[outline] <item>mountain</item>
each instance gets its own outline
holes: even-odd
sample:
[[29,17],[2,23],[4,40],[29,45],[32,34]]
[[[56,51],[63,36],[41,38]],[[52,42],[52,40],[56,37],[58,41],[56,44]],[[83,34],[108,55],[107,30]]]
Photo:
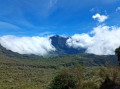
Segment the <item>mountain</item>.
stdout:
[[[0,86],[0,89],[29,89],[47,89],[48,84],[52,81],[53,77],[62,69],[66,68],[67,69],[72,68],[78,65],[82,65],[87,68],[84,70],[87,72],[91,72],[91,70],[95,70],[98,72],[99,67],[104,66],[107,64],[118,65],[118,61],[116,56],[114,55],[98,55],[83,53],[81,53],[85,51],[83,49],[77,50],[79,49],[69,48],[66,44],[66,40],[69,38],[58,36],[52,36],[51,38],[52,40],[53,38],[52,43],[56,48],[57,50],[56,52],[57,56],[48,57],[46,58],[41,56],[33,55],[22,55],[8,50],[0,45],[0,82],[2,86]],[[91,75],[87,75],[90,76],[91,78]],[[94,68],[96,69],[91,69]],[[92,74],[94,73],[93,71]]]
[[[69,54],[60,55],[46,58],[46,57],[39,56],[35,55],[25,55],[24,53],[24,55],[10,51],[11,50],[8,50],[0,45],[0,64],[4,62],[4,60],[6,60],[10,62],[11,64],[11,61],[15,61],[16,62],[17,60],[17,64],[21,63],[29,65],[32,65],[40,67],[49,68],[49,67],[52,68],[57,68],[62,66],[66,66],[67,67],[79,64],[81,65],[92,66],[102,66],[106,65],[107,62],[112,63],[112,65],[117,65],[118,63],[117,57],[114,55],[97,55],[85,53]],[[59,46],[62,48],[60,49],[59,47],[57,48],[61,50],[61,49],[65,47],[65,45],[63,46]],[[1,62],[1,59],[5,59],[3,60]],[[64,52],[68,53],[65,51],[64,51]],[[59,42],[58,44],[60,45]],[[60,39],[62,39],[61,37]]]
[[12,50],[7,50],[7,49],[0,45],[0,55],[5,56],[3,57],[13,58],[26,59],[26,58],[30,59],[34,58],[32,59],[44,58],[42,56],[32,55],[34,54],[29,55],[25,54],[20,54],[16,52],[10,51]]
[[[78,49],[71,48],[66,45],[66,40],[70,38],[68,37],[64,37],[57,35],[55,35],[51,37],[50,38],[52,42],[52,44],[56,49],[56,51],[55,52],[51,52],[50,55],[46,55],[45,57],[34,55],[28,55],[24,54],[24,55],[10,51],[11,50],[8,50],[0,45],[0,59],[3,59],[11,61],[9,62],[14,61],[19,61],[18,64],[20,63],[24,63],[28,65],[32,65],[45,68],[51,67],[49,68],[55,68],[63,66],[72,66],[78,64],[89,66],[102,66],[106,65],[107,62],[111,62],[113,65],[117,65],[118,63],[117,59],[115,55],[102,55],[98,56],[100,55],[89,54],[85,53],[85,49],[82,48]],[[3,61],[4,60],[0,61],[0,63],[3,63]],[[53,56],[54,55],[56,56]]]
[[54,53],[59,55],[72,54],[85,53],[85,50],[87,49],[82,48],[76,49],[72,47],[67,46],[66,41],[71,37],[65,37],[57,35],[53,35],[55,36],[50,37],[52,44],[56,49],[56,51]]
[[[33,64],[32,65],[41,67],[46,68],[50,67],[51,68],[55,68],[63,66],[72,66],[77,64],[89,66],[102,66],[106,65],[107,62],[109,62],[113,64],[113,65],[117,65],[118,64],[117,57],[114,55],[99,55],[101,56],[97,55],[84,53],[80,53],[78,52],[83,52],[83,49],[79,50],[72,48],[69,49],[67,45],[66,47],[65,41],[69,38],[66,38],[58,36],[54,36],[50,39],[53,39],[52,43],[52,45],[53,43],[57,50],[56,52],[60,55],[56,56],[48,57],[47,58],[45,57],[34,55],[22,55],[18,53],[13,52],[9,50],[8,50],[0,45],[0,59],[2,59],[9,60],[10,62],[14,60],[15,61],[20,61],[16,64],[22,63],[26,63],[25,64],[29,65]],[[3,61],[0,61],[0,63],[5,61],[1,60]]]

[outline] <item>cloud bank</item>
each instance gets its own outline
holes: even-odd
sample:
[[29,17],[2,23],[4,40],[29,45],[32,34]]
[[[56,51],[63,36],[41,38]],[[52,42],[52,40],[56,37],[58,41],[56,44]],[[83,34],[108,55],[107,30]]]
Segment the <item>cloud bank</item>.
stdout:
[[87,53],[91,53],[99,55],[114,55],[114,50],[118,47],[120,46],[120,29],[119,27],[111,26],[113,27],[102,25],[99,26],[93,29],[94,30],[90,32],[92,33],[86,34],[76,34],[67,40],[67,45],[70,47],[77,48],[82,47],[87,49],[86,52]]
[[108,16],[102,15],[101,15],[98,13],[92,16],[93,19],[97,19],[99,23],[101,23],[108,19]]
[[7,49],[12,51],[15,52],[22,54],[33,54],[42,56],[45,55],[51,51],[55,51],[55,48],[52,46],[51,41],[49,38],[50,37],[40,37],[36,36],[32,37],[18,37],[10,35],[6,36],[0,37],[0,44]]

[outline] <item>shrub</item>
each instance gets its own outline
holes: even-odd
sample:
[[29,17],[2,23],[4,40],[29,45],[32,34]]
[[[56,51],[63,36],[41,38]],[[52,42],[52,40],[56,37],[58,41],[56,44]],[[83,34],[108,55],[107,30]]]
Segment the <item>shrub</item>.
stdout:
[[56,77],[55,75],[55,77],[50,85],[50,88],[48,89],[74,89],[76,85],[76,82],[73,76],[69,74],[65,71],[60,72]]
[[120,86],[113,81],[109,79],[111,78],[107,77],[106,78],[105,80],[100,87],[100,89],[120,89]]

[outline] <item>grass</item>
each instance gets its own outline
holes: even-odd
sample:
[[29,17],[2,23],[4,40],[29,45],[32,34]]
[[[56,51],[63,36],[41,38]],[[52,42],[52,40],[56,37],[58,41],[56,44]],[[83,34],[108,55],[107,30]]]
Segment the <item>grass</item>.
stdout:
[[38,68],[34,68],[26,66],[22,66],[8,65],[10,66],[6,65],[1,65],[0,68],[0,89],[12,89],[10,88],[15,89],[44,89],[51,80],[52,77],[56,71],[55,69],[48,69]]

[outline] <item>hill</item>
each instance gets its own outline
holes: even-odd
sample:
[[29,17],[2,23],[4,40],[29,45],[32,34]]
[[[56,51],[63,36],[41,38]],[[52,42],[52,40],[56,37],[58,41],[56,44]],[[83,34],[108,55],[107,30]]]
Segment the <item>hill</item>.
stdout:
[[117,65],[118,63],[116,56],[112,55],[105,56],[105,55],[98,56],[98,55],[82,53],[69,55],[62,55],[46,58],[40,56],[32,55],[22,55],[11,51],[4,48],[5,47],[0,46],[0,85],[1,83],[0,89],[30,89],[28,88],[35,89],[45,89],[51,81],[54,76],[55,76],[57,72],[63,68],[68,68],[72,67],[76,65],[81,65],[89,67],[95,67],[102,66],[106,65],[107,62],[111,62],[113,65]]
[[[18,60],[22,62],[23,60],[23,63],[30,64],[30,63],[34,64],[34,63],[36,64],[45,66],[46,64],[51,66],[55,66],[58,67],[62,65],[65,66],[65,65],[68,66],[68,65],[71,66],[77,64],[79,64],[89,66],[103,66],[107,63],[105,62],[110,62],[114,64],[114,65],[118,64],[118,63],[117,59],[115,55],[98,55],[83,53],[68,55],[67,53],[67,55],[63,54],[65,55],[61,55],[50,57],[45,57],[34,55],[25,55],[25,54],[23,55],[13,52],[1,46],[0,47],[0,57],[3,57],[7,60],[9,60],[13,59],[18,61]],[[68,52],[63,51],[66,53]],[[61,45],[60,47],[62,48]],[[4,58],[0,58],[2,59]],[[63,47],[64,49],[64,46]]]

